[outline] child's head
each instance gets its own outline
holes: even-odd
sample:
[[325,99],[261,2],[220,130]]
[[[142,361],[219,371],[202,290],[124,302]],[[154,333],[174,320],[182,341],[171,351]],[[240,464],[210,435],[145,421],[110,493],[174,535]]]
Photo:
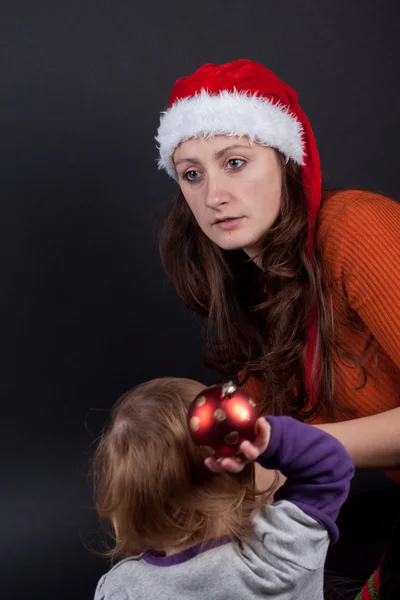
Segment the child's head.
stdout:
[[166,378],[149,381],[125,393],[113,408],[111,422],[102,436],[93,461],[96,503],[99,516],[111,522],[117,545],[108,554],[120,557],[141,553],[148,548],[160,551],[227,535],[242,537],[248,533],[253,510],[263,502],[254,492],[254,465],[249,463],[241,473],[212,473],[204,464],[204,460],[210,453],[208,449],[197,447],[190,438],[186,420],[188,407],[205,386],[192,380],[176,378]]

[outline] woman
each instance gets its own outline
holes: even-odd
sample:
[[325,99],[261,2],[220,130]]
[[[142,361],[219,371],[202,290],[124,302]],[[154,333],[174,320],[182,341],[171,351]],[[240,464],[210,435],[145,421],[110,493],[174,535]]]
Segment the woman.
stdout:
[[400,481],[399,472],[392,468],[400,466],[400,204],[382,195],[359,190],[341,190],[322,193],[319,156],[312,130],[293,90],[263,66],[245,59],[222,65],[206,65],[174,84],[167,110],[162,115],[157,137],[160,155],[159,164],[181,187],[166,216],[160,240],[162,262],[179,295],[192,311],[208,318],[211,326],[206,362],[224,376],[238,376],[238,382],[253,395],[265,413],[289,415],[317,425],[341,440],[357,467],[389,468],[392,477]]

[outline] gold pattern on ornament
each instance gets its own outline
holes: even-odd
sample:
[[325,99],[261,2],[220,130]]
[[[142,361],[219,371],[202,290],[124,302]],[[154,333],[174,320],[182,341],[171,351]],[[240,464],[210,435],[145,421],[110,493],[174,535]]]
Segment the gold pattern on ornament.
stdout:
[[196,431],[198,430],[200,425],[200,421],[199,417],[195,416],[192,416],[189,423],[191,431]]
[[200,396],[197,401],[196,404],[196,406],[200,407],[204,405],[206,403],[206,399],[205,396]]
[[220,409],[216,409],[214,413],[214,418],[218,421],[220,422],[225,420],[227,416],[224,410]]
[[224,441],[229,445],[233,445],[237,443],[239,440],[239,433],[235,431],[232,431],[224,437]]
[[253,399],[249,399],[249,402],[250,406],[254,407],[255,409],[256,405],[256,404]]

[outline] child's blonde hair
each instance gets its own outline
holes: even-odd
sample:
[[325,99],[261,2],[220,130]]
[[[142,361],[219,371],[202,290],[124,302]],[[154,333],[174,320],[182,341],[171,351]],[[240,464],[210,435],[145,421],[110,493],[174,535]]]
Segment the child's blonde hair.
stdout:
[[106,554],[115,559],[139,554],[148,549],[160,551],[168,547],[177,548],[227,535],[240,538],[250,533],[250,521],[254,510],[266,502],[265,495],[255,493],[254,464],[248,464],[241,473],[212,473],[203,463],[209,453],[208,449],[197,447],[190,438],[186,419],[189,405],[204,386],[192,380],[177,378],[162,378],[143,383],[124,394],[113,408],[111,422],[102,435],[93,459],[92,470],[94,480],[96,506],[99,516],[109,524],[116,543]]

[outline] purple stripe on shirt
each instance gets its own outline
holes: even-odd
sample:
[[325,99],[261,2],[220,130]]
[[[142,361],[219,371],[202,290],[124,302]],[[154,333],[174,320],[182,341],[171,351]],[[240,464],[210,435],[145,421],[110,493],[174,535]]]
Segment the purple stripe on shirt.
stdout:
[[219,539],[197,544],[181,552],[167,556],[154,554],[151,550],[148,550],[144,553],[142,558],[149,564],[157,566],[171,566],[183,563],[203,552],[220,546],[230,542],[231,540],[230,536],[225,536]]

